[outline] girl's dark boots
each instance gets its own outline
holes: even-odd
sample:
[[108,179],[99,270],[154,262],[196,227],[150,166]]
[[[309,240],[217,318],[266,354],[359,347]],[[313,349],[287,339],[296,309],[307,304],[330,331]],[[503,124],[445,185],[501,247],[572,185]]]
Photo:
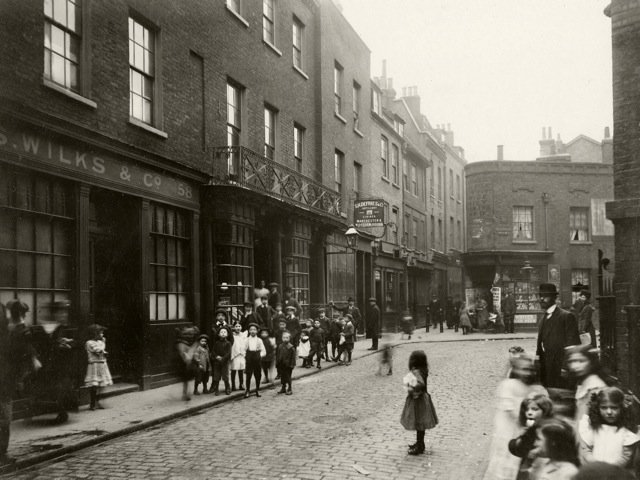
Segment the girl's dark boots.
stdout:
[[235,380],[236,374],[234,370],[232,370],[231,373],[231,381],[232,391],[235,391],[236,389],[236,385]]
[[199,382],[195,382],[194,385],[194,390],[193,394],[196,395],[200,395],[200,394],[199,390],[198,392]]
[[97,395],[97,388],[95,387],[91,387],[90,390],[90,405],[89,410],[94,411],[97,409],[104,409],[104,408],[100,403],[98,400]]
[[424,442],[417,442],[417,443],[410,447],[408,453],[410,455],[419,455],[424,453],[425,451],[425,446]]
[[231,391],[228,380],[224,382],[225,388],[225,393],[226,395],[230,395],[231,393]]
[[239,390],[243,390],[244,388],[243,378],[244,376],[244,370],[240,370],[239,373]]

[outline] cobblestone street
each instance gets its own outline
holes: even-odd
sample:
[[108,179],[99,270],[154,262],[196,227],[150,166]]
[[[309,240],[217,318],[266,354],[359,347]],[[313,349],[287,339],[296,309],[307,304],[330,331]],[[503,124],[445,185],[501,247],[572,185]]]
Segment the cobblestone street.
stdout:
[[[276,395],[275,390],[264,391],[262,397],[230,402],[204,411],[198,414],[108,442],[7,477],[18,479],[83,478],[100,479],[117,478],[198,479],[249,478],[338,479],[349,478],[394,479],[430,478],[437,479],[481,479],[486,466],[495,405],[494,388],[506,372],[508,347],[521,344],[528,352],[534,349],[534,340],[509,341],[484,341],[405,345],[394,348],[394,376],[377,376],[377,355],[356,360],[351,366],[331,369],[293,382],[293,396]],[[417,348],[426,348],[430,363],[429,389],[438,412],[440,424],[426,435],[427,454],[411,458],[406,453],[406,445],[415,441],[413,432],[404,431],[398,421],[406,397],[401,384],[410,352]],[[358,472],[356,466],[370,475]]]

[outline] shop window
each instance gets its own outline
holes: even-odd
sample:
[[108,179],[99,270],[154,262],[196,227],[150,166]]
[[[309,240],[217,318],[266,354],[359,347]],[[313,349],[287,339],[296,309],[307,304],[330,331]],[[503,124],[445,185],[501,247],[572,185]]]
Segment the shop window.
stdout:
[[252,281],[253,257],[253,230],[248,226],[242,224],[225,221],[215,222],[213,229],[214,256],[215,264],[214,274],[215,292],[215,301],[217,306],[231,307],[231,316],[236,319],[236,309],[242,310],[243,303],[252,299],[253,290]]
[[588,242],[590,240],[589,235],[589,208],[582,208],[572,207],[570,210],[570,243]]
[[304,222],[296,222],[293,226],[294,232],[298,234],[282,240],[283,264],[284,285],[292,288],[295,296],[304,312],[303,316],[308,316],[309,294],[309,273],[310,251],[310,241],[307,226]]
[[576,302],[580,294],[580,290],[584,289],[589,290],[590,288],[590,269],[571,269],[571,286],[582,287],[574,289],[577,291],[572,291],[572,304]]
[[394,310],[396,309],[395,292],[395,276],[393,271],[386,271],[385,274],[385,303],[384,307],[386,311]]
[[36,324],[51,317],[55,303],[69,301],[71,289],[71,244],[74,232],[73,205],[68,186],[58,180],[41,175],[34,175],[6,166],[0,166],[0,273],[0,303],[4,304],[17,297],[29,306],[30,312],[27,316],[27,323]]
[[188,229],[188,213],[159,204],[151,203],[150,254],[150,320],[154,321],[175,320],[184,320],[188,317],[187,309],[188,293],[190,286],[190,274],[189,270],[190,252],[190,233]]
[[541,279],[541,271],[540,267],[536,267],[529,273],[522,271],[522,265],[515,266],[504,267],[502,277],[503,282],[502,286],[503,290],[513,294],[516,302],[516,308],[518,312],[540,311],[538,292]]
[[513,239],[522,241],[533,240],[533,207],[529,206],[517,206],[513,208]]

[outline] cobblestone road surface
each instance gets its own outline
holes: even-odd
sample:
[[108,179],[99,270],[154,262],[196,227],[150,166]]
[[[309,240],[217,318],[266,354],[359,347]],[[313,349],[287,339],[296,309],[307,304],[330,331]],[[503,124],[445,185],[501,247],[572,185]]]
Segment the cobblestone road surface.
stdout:
[[[397,479],[481,479],[486,466],[495,405],[494,389],[506,371],[507,349],[516,343],[531,351],[535,347],[532,340],[405,345],[394,348],[394,376],[376,376],[377,356],[364,357],[348,367],[335,368],[293,383],[293,396],[276,395],[275,390],[264,391],[262,398],[253,397],[220,405],[195,415],[105,443],[3,478],[28,479],[204,479]],[[401,384],[410,351],[419,348],[426,348],[431,368],[429,386],[441,423],[426,435],[427,454],[415,457],[406,455],[406,445],[415,441],[414,432],[405,431],[398,422],[405,398]],[[366,475],[357,471],[354,465],[370,473]]]

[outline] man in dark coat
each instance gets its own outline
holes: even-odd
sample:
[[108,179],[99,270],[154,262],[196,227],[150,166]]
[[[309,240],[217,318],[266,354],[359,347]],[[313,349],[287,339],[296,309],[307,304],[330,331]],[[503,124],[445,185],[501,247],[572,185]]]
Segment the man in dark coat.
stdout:
[[505,295],[501,303],[501,308],[504,316],[504,320],[505,328],[504,333],[514,333],[514,319],[516,310],[515,296],[508,291],[505,291]]
[[249,325],[252,323],[254,323],[260,327],[265,325],[264,324],[261,317],[256,314],[253,310],[253,302],[244,302],[244,313],[242,318],[240,321],[243,331],[248,331]]
[[286,311],[287,307],[291,306],[295,307],[295,314],[298,318],[302,318],[302,310],[298,301],[293,295],[293,289],[287,285],[284,290],[284,299],[283,306]]
[[567,388],[566,383],[561,374],[564,361],[565,347],[580,344],[577,320],[572,313],[563,310],[556,306],[556,300],[558,293],[555,284],[543,283],[539,285],[540,306],[545,312],[544,316],[540,323],[536,354],[540,360],[541,384],[547,388]]
[[430,317],[432,328],[436,329],[440,323],[440,332],[443,333],[443,319],[442,321],[443,311],[442,306],[436,294],[434,294],[431,301],[429,302],[428,309]]
[[261,319],[263,323],[269,330],[273,331],[275,326],[276,329],[278,325],[273,325],[272,319],[275,314],[275,310],[268,304],[268,296],[262,296],[260,305],[256,307],[255,312]]
[[270,295],[269,293],[268,303],[271,308],[275,310],[278,303],[282,303],[282,299],[280,294],[278,291],[279,285],[276,283],[270,283],[269,285]]
[[591,344],[593,348],[597,348],[595,329],[592,320],[592,314],[595,309],[591,304],[591,293],[587,290],[582,290],[580,293],[580,298],[584,304],[581,311],[579,314],[578,326],[580,334],[589,333],[591,340]]
[[366,318],[367,327],[366,331],[367,337],[372,339],[372,347],[367,350],[378,350],[378,336],[380,332],[381,314],[374,297],[369,298],[370,305],[367,314],[367,320]]

